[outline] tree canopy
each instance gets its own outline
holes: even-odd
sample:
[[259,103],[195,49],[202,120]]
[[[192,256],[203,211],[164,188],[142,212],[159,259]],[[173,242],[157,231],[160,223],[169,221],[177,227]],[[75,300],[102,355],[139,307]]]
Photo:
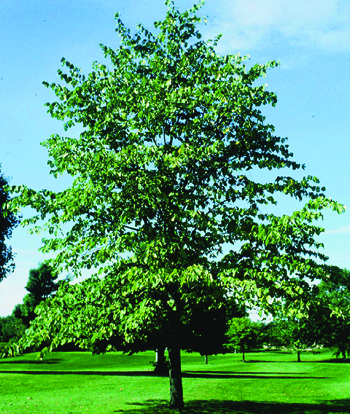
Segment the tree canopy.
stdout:
[[[10,273],[15,269],[14,259],[11,247],[6,244],[8,239],[11,237],[13,229],[18,225],[19,221],[14,212],[6,210],[6,206],[10,198],[9,193],[5,190],[8,185],[8,181],[0,171],[0,282]],[[0,166],[1,169],[1,163]]]
[[[92,72],[85,76],[78,67],[62,58],[64,69],[58,71],[62,84],[44,82],[59,99],[47,105],[49,114],[63,123],[68,136],[52,135],[43,145],[48,149],[51,172],[56,178],[65,172],[73,177],[73,184],[64,191],[36,190],[21,186],[12,189],[18,194],[12,203],[13,210],[29,205],[38,213],[24,221],[36,231],[45,230],[50,235],[43,239],[43,252],[56,251],[54,266],[69,269],[78,274],[82,269],[97,268],[100,275],[112,275],[130,292],[163,292],[162,300],[144,293],[133,313],[128,314],[130,330],[129,341],[135,341],[156,314],[166,316],[171,380],[171,405],[178,408],[183,405],[181,381],[179,331],[186,316],[186,305],[195,301],[211,286],[225,287],[233,297],[271,309],[279,297],[290,296],[301,306],[303,292],[309,288],[304,279],[322,276],[323,269],[319,262],[324,260],[317,237],[323,230],[314,223],[322,217],[322,211],[328,207],[340,212],[342,206],[326,197],[316,177],[294,178],[286,172],[302,169],[302,165],[294,161],[286,139],[275,135],[273,126],[267,123],[260,106],[276,104],[278,98],[259,81],[276,62],[251,65],[247,58],[234,54],[221,56],[215,51],[220,37],[204,41],[197,26],[203,20],[196,15],[203,2],[181,13],[171,1],[166,0],[168,9],[164,21],[155,22],[154,34],[140,24],[133,35],[116,14],[120,46],[115,49],[101,44],[106,63],[93,63]],[[275,206],[280,195],[306,201],[299,210],[288,216],[272,213],[268,206]],[[259,179],[259,170],[277,171],[269,181]],[[69,136],[76,124],[83,128],[79,136]],[[189,291],[185,287],[194,285],[196,289]]]

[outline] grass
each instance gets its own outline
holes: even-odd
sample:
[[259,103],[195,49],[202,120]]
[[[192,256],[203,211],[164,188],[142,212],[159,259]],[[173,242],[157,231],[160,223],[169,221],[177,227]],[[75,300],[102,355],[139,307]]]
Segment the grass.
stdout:
[[[183,354],[182,358],[184,397],[186,406],[185,413],[235,413],[239,414],[324,413],[350,413],[350,364],[343,363],[333,358],[330,352],[324,351],[320,354],[302,354],[302,362],[297,364],[295,355],[284,352],[263,352],[247,354],[247,363],[242,363],[240,354],[217,355],[209,357],[209,365],[204,365],[204,358],[196,354]],[[35,359],[36,354],[29,354],[19,357],[0,360],[0,413],[32,413],[51,414],[90,413],[94,414],[119,413],[139,414],[146,413],[172,413],[167,407],[169,397],[169,378],[153,376],[150,362],[154,360],[154,353],[150,352],[129,356],[118,353],[94,356],[87,353],[75,352],[68,353],[54,352],[41,361]]]

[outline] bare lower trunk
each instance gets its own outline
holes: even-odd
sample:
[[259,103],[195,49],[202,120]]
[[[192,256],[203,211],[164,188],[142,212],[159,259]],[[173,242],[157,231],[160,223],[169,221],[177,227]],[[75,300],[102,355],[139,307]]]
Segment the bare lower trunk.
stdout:
[[205,364],[208,364],[208,355],[205,355]]
[[184,408],[183,393],[182,383],[181,366],[181,361],[180,348],[176,340],[168,347],[169,357],[169,367],[170,389],[170,408],[181,410]]
[[243,343],[242,349],[242,353],[243,355],[242,356],[243,362],[247,362],[245,360],[245,347]]
[[156,351],[156,356],[155,367],[154,372],[159,375],[167,375],[168,373],[168,367],[166,362],[165,353],[165,347],[163,346],[159,346],[159,347]]
[[297,359],[298,357],[297,361],[300,362],[301,362],[301,358],[300,355],[301,355],[301,351],[297,351]]
[[170,325],[168,341],[169,368],[170,390],[170,408],[181,411],[184,407],[182,382],[181,367],[181,339],[180,341],[181,333],[181,317],[183,309],[183,304],[176,286],[174,290],[169,292],[170,298],[174,300],[176,305],[176,310],[169,315],[169,327]]

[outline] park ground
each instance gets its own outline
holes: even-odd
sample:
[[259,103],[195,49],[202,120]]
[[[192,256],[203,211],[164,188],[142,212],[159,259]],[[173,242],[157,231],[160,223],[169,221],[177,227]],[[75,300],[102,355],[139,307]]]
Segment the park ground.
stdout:
[[[296,355],[288,352],[260,352],[247,354],[247,363],[242,363],[240,354],[233,354],[210,356],[207,366],[203,357],[195,353],[182,353],[182,360],[184,396],[186,406],[185,413],[289,414],[350,413],[350,364],[334,358],[329,350],[324,350],[318,354],[306,353],[302,355],[302,362],[296,362]],[[53,414],[88,413],[92,414],[123,413],[135,414],[150,413],[174,413],[167,406],[169,398],[169,381],[168,377],[154,376],[151,364],[154,360],[154,352],[150,351],[130,356],[117,353],[93,356],[86,352],[53,352],[42,360],[37,359],[37,353],[26,354],[19,357],[0,360],[0,413],[12,414],[27,413]]]

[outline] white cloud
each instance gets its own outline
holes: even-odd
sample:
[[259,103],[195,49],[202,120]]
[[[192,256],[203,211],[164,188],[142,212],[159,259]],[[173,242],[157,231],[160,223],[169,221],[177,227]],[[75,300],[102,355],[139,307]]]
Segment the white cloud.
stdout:
[[348,225],[335,229],[331,230],[327,230],[326,229],[325,234],[350,234],[350,225]]
[[225,49],[230,48],[238,49],[267,48],[271,45],[283,48],[296,48],[316,50],[322,52],[343,52],[350,51],[350,30],[349,26],[350,16],[350,5],[348,0],[224,0],[218,0],[215,4],[215,12],[209,12],[209,16],[215,13],[216,17],[211,28],[212,33],[220,32],[224,34]]

